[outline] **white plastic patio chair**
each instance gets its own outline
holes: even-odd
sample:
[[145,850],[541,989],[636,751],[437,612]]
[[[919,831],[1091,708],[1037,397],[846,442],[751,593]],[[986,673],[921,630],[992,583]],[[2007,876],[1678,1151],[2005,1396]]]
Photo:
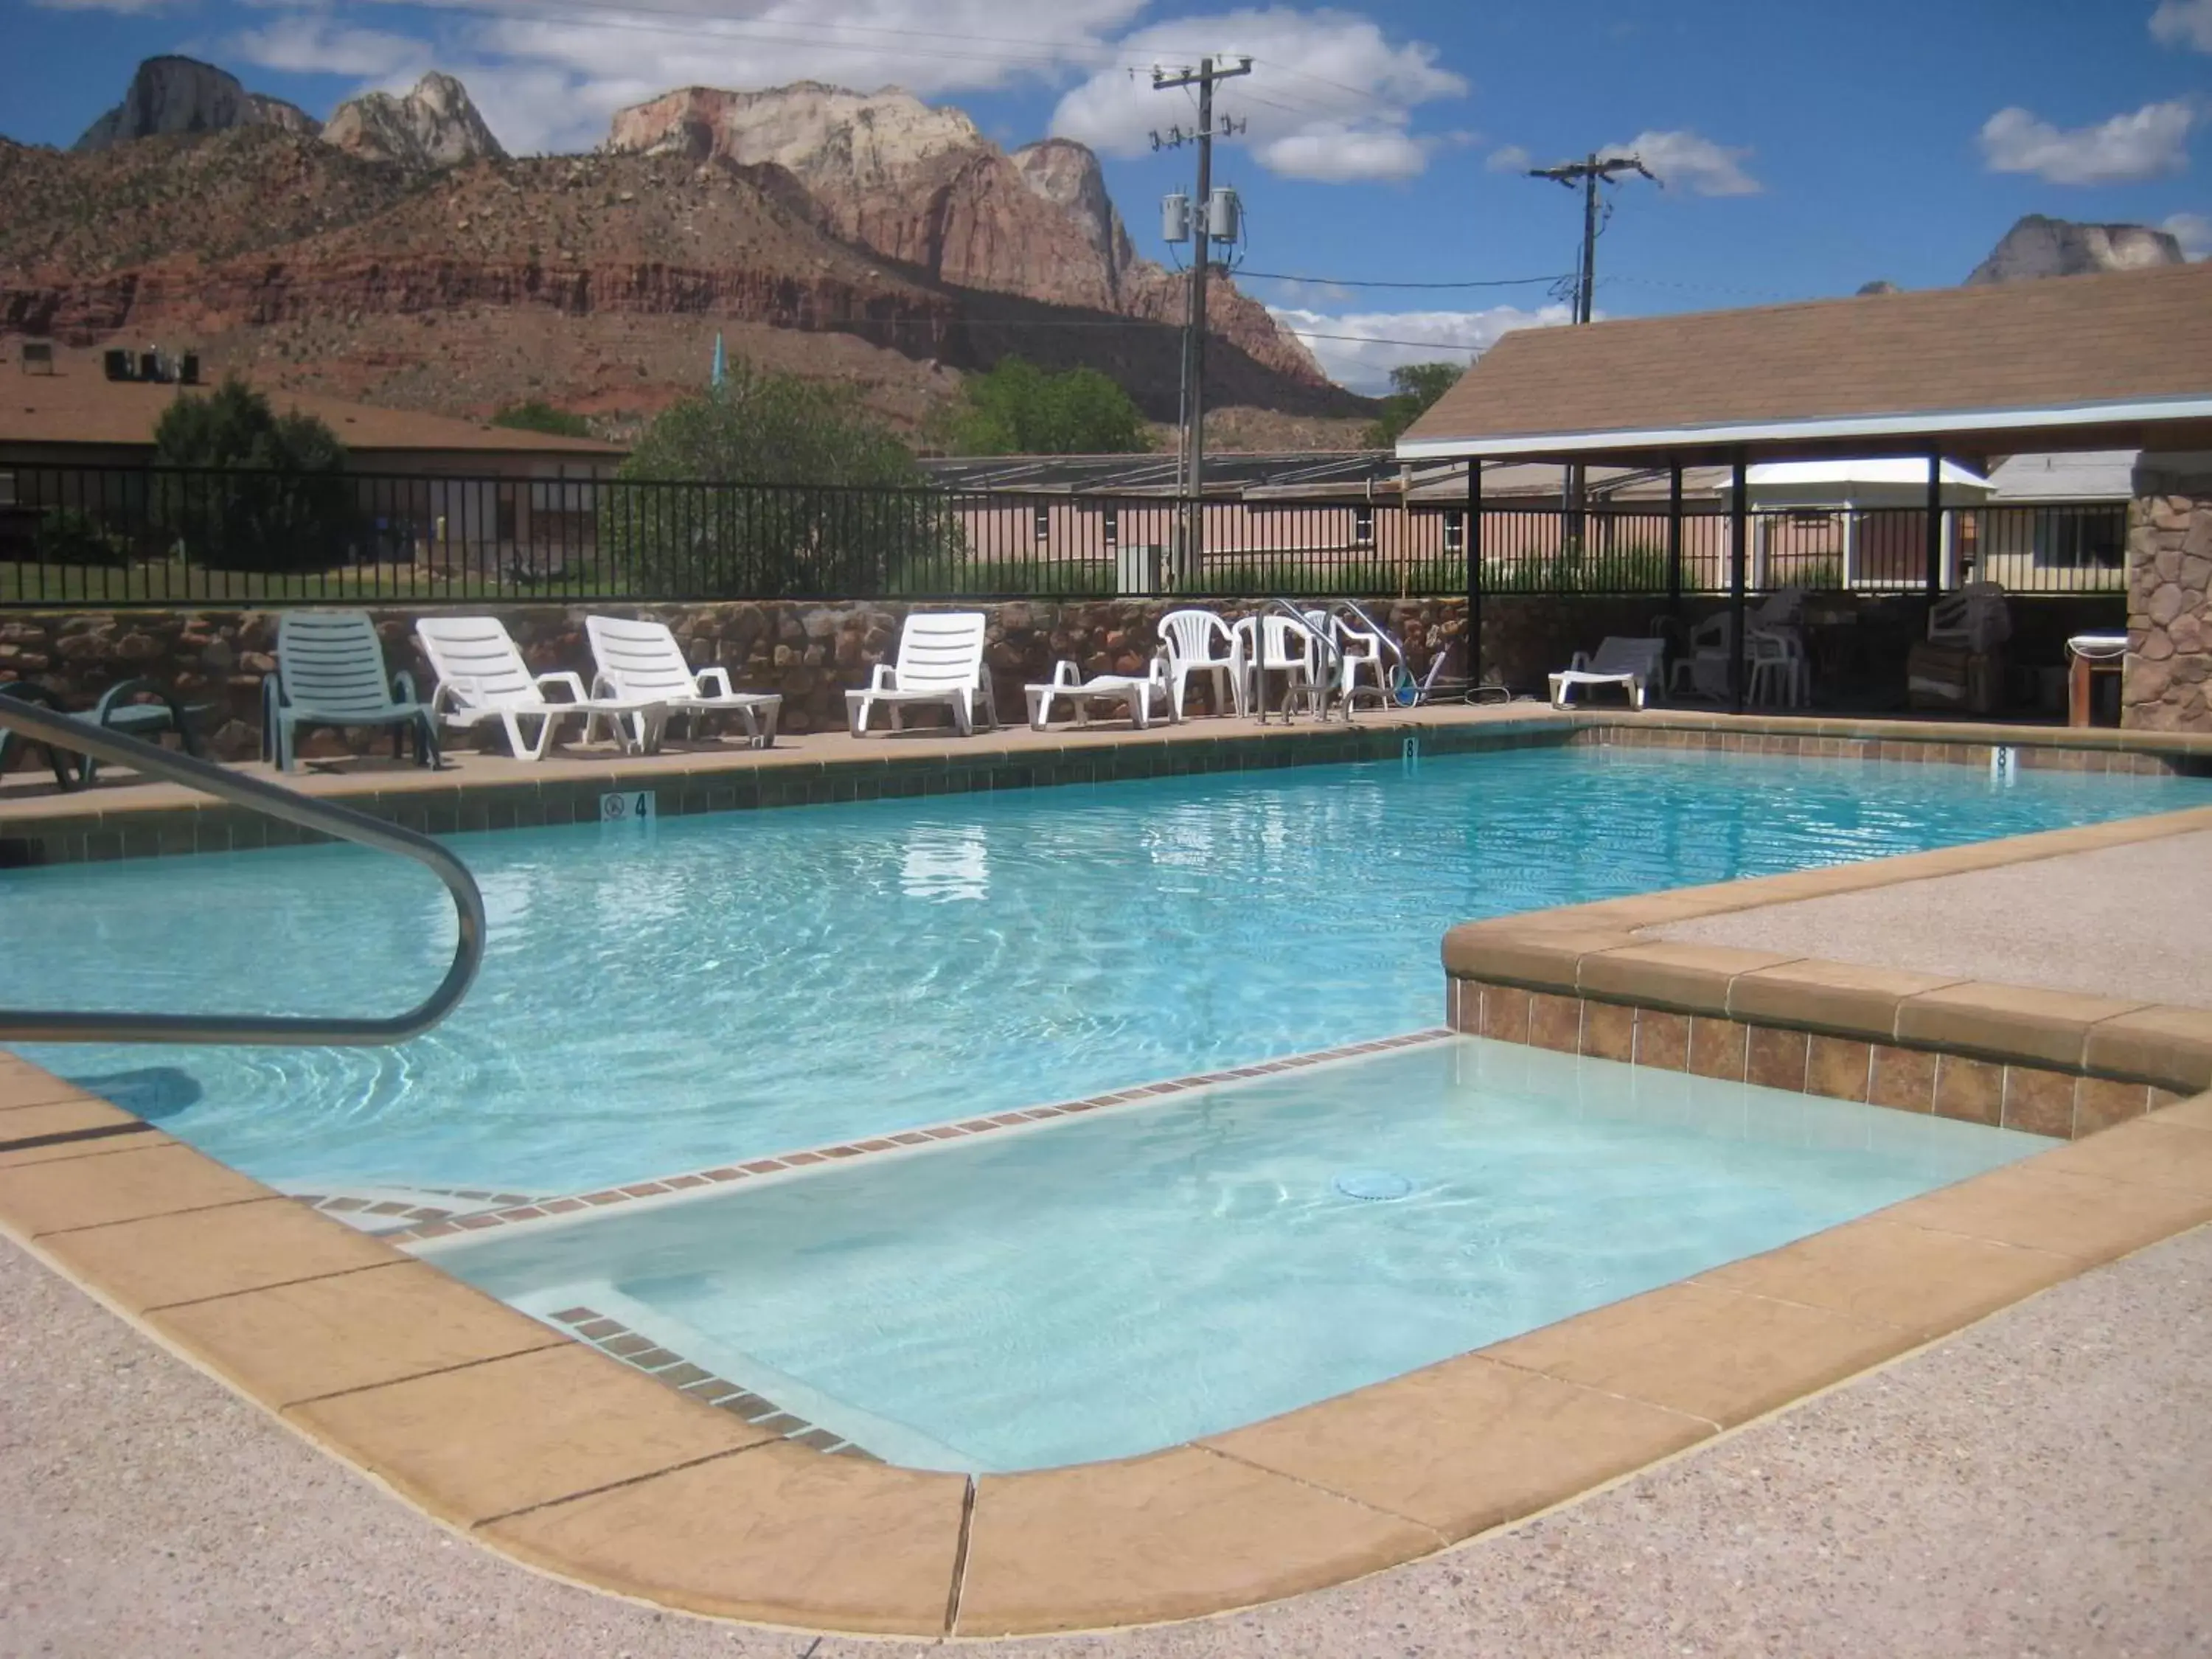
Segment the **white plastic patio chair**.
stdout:
[[1198,608],[1171,611],[1159,618],[1158,633],[1166,658],[1173,715],[1179,720],[1185,713],[1188,682],[1194,674],[1211,674],[1217,714],[1231,708],[1238,716],[1246,714],[1246,678],[1240,638],[1217,613]]
[[1595,653],[1576,651],[1567,669],[1549,675],[1550,699],[1554,708],[1568,708],[1568,693],[1577,687],[1620,686],[1626,691],[1632,708],[1644,708],[1650,686],[1661,678],[1666,644],[1662,638],[1605,637]]
[[[657,700],[671,713],[735,712],[742,718],[752,748],[773,747],[781,701],[781,695],[735,691],[726,669],[716,665],[694,672],[668,625],[658,621],[589,616],[585,625],[595,665],[592,696],[623,701]],[[639,741],[641,715],[627,716]]]
[[[441,617],[417,618],[415,637],[438,678],[430,706],[435,719],[445,726],[465,730],[495,720],[501,723],[514,757],[532,763],[544,758],[562,719],[583,720],[588,733],[594,716],[634,720],[636,750],[650,753],[657,745],[667,709],[658,700],[596,699],[587,696],[580,676],[569,670],[532,675],[501,621],[493,617]],[[550,686],[568,691],[566,701],[551,701],[544,694]],[[536,720],[535,737],[525,740],[524,721]]]
[[881,703],[889,708],[891,731],[901,731],[906,708],[934,703],[948,707],[962,735],[973,733],[978,696],[993,730],[999,726],[993,690],[982,660],[988,621],[981,612],[919,612],[910,614],[902,627],[895,664],[875,665],[868,687],[847,690],[849,727],[854,737],[864,735],[875,705]]
[[1238,640],[1238,657],[1249,671],[1256,662],[1259,707],[1264,710],[1266,677],[1271,673],[1282,673],[1285,681],[1282,708],[1286,714],[1294,699],[1302,694],[1310,699],[1320,684],[1322,648],[1317,632],[1304,623],[1285,615],[1271,612],[1241,617],[1232,629]]
[[286,611],[279,617],[276,672],[264,678],[263,752],[282,771],[293,769],[300,727],[319,726],[337,727],[385,726],[392,728],[395,758],[407,733],[415,735],[418,763],[434,767],[439,760],[432,709],[419,701],[412,678],[406,672],[389,672],[374,623],[366,611]]
[[1105,674],[1082,680],[1075,663],[1064,659],[1056,662],[1052,681],[1025,686],[1031,728],[1042,731],[1048,726],[1054,700],[1072,701],[1078,727],[1088,727],[1088,705],[1094,701],[1121,702],[1133,725],[1140,731],[1148,727],[1153,699],[1158,699],[1171,722],[1179,723],[1182,718],[1173,691],[1168,657],[1164,653],[1152,662],[1146,675]]
[[1338,669],[1337,696],[1348,701],[1359,682],[1363,672],[1377,693],[1388,699],[1389,686],[1384,666],[1384,646],[1381,635],[1347,620],[1343,615],[1317,610],[1304,612],[1310,624],[1332,639],[1337,647]]

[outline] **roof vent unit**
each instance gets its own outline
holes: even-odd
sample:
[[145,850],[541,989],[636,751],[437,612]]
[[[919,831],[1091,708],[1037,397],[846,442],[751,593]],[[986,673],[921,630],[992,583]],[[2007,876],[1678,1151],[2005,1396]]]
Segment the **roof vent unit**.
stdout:
[[1241,202],[1237,191],[1230,188],[1220,188],[1211,191],[1207,210],[1207,234],[1212,240],[1232,244],[1238,240],[1241,233]]
[[1162,204],[1162,240],[1170,245],[1188,242],[1191,234],[1190,198],[1179,191],[1164,196]]

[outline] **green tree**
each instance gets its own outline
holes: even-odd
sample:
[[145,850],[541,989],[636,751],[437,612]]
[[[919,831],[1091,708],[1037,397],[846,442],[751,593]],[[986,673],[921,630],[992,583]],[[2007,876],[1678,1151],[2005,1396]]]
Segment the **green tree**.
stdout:
[[732,364],[721,386],[672,406],[652,422],[617,473],[617,487],[602,492],[600,545],[632,590],[645,598],[860,596],[883,592],[898,575],[927,560],[951,560],[960,547],[957,523],[905,445],[842,387]]
[[546,434],[562,437],[587,438],[592,435],[588,423],[583,416],[553,405],[539,398],[505,406],[492,416],[489,423],[495,427]]
[[1003,358],[987,373],[969,377],[945,430],[948,447],[961,455],[1137,453],[1150,447],[1142,416],[1125,391],[1108,376],[1087,367],[1049,374],[1020,357]]
[[1391,448],[1407,429],[1456,383],[1465,371],[1464,364],[1435,362],[1400,366],[1390,372],[1391,392],[1382,400],[1382,407],[1377,419],[1369,426],[1363,436],[1364,446],[1371,448]]
[[155,429],[155,461],[161,469],[155,492],[157,520],[180,540],[187,556],[212,568],[266,573],[325,568],[346,557],[359,518],[342,444],[325,422],[296,412],[276,415],[266,397],[230,377],[210,397],[179,396],[164,413]]

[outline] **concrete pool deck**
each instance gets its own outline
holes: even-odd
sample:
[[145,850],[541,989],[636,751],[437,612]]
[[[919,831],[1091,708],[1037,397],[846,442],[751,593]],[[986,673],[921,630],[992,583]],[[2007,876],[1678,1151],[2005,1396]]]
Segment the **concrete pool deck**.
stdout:
[[[1784,1248],[1286,1417],[1133,1462],[969,1481],[841,1462],[745,1435],[742,1426],[250,1182],[26,1066],[1,1064],[0,1226],[119,1311],[447,1522],[524,1560],[676,1606],[830,1629],[977,1636],[1179,1618],[1289,1595],[1430,1553],[1663,1459],[2212,1216],[2212,1097],[2145,1109],[2212,1080],[2212,1018],[2122,998],[2094,1009],[1946,1005],[1950,1024],[1899,1031],[1896,1007],[1932,988],[1887,984],[1888,1036],[1933,1055],[1962,1044],[2001,1072],[1997,1094],[2036,1104],[2066,1066],[2070,1146]],[[2194,832],[2202,812],[1565,911],[1468,931],[1497,969],[1554,988],[1522,994],[1522,1042],[1551,1036],[1563,959],[1578,1031],[1608,1042],[1607,987],[1582,984],[1583,959],[1658,951],[1678,993],[1717,981],[1723,999],[1789,957],[1644,942],[1632,931],[1717,908],[1735,910]],[[2118,1127],[2080,1117],[2078,1090],[2134,1091]],[[550,1367],[560,1408],[520,1411],[514,1382]]]

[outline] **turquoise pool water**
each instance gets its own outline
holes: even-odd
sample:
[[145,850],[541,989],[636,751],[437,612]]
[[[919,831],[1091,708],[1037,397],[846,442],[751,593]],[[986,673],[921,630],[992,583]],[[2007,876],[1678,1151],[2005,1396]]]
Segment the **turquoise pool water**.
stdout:
[[[388,1184],[568,1192],[1420,1028],[1441,1018],[1440,933],[1460,920],[2212,802],[2212,781],[2025,772],[2008,787],[1972,769],[1557,749],[1399,763],[960,796],[454,837],[484,888],[492,927],[487,966],[465,1006],[439,1031],[391,1051],[36,1048],[32,1057],[124,1099],[230,1164],[295,1189]],[[403,1007],[434,981],[452,945],[443,890],[411,865],[336,847],[0,872],[7,1000],[52,1006],[350,1012]]]
[[[2052,1145],[2018,1133],[1464,1038],[912,1155],[872,1158],[727,1194],[495,1234],[431,1255],[438,1265],[540,1316],[584,1304],[881,1457],[912,1466],[981,1471],[1028,1468],[1145,1452],[1360,1387],[1781,1243]],[[1405,1193],[1389,1201],[1347,1197],[1343,1188]]]

